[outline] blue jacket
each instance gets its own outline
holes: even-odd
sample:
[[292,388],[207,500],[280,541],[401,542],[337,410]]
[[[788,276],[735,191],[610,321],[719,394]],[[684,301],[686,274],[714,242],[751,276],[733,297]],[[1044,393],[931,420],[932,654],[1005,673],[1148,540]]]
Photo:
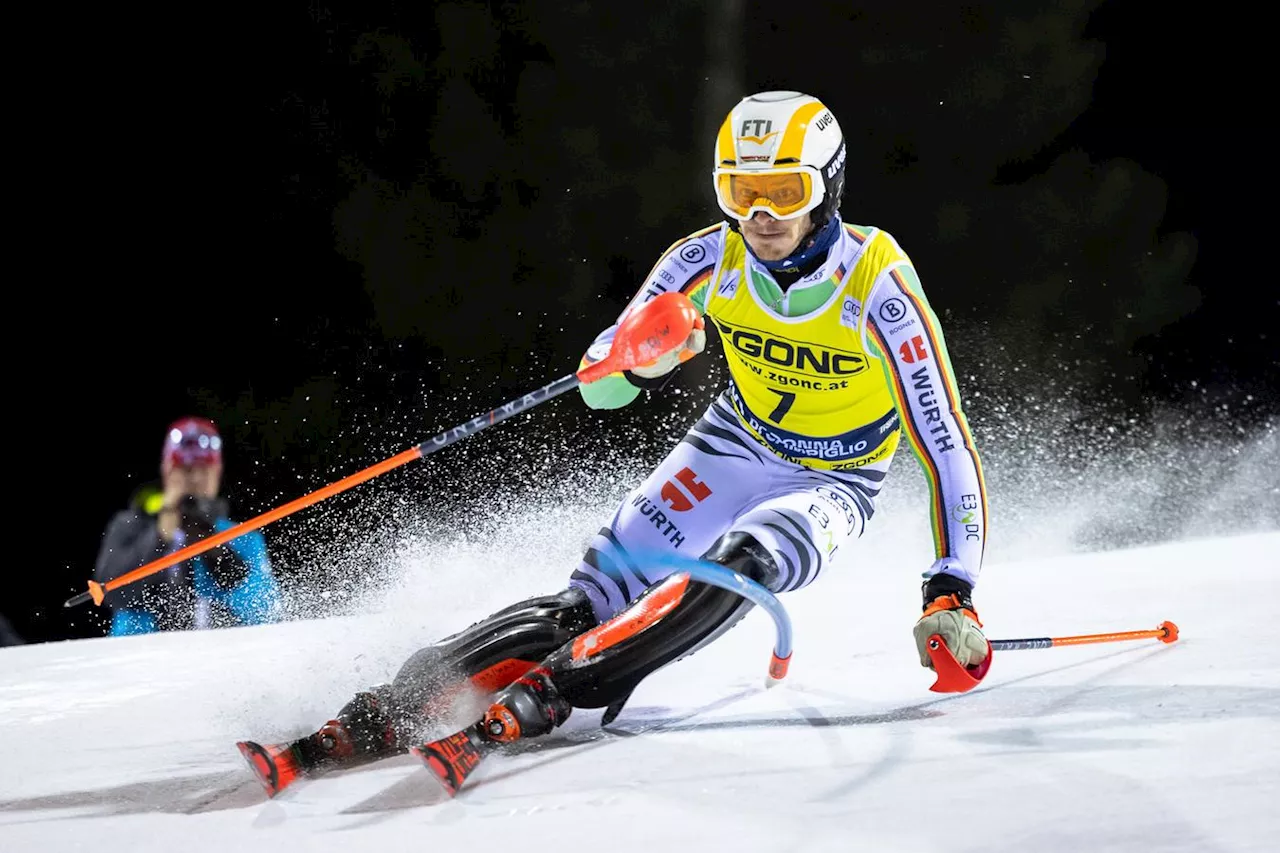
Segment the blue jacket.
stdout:
[[[281,591],[274,575],[265,540],[260,531],[254,529],[214,549],[109,593],[103,603],[113,611],[109,635],[118,636],[168,630],[183,630],[276,622],[281,616]],[[106,528],[95,568],[95,579],[102,584],[189,544],[180,530],[173,543],[166,545],[159,535],[157,517],[159,509],[158,488],[150,484],[136,492],[129,508],[116,513]],[[214,522],[215,533],[229,529],[236,524],[221,511]]]

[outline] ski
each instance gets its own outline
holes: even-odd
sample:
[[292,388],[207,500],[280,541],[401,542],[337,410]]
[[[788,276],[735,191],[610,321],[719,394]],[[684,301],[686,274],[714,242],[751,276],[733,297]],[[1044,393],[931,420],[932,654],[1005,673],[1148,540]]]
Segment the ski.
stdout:
[[[511,744],[492,740],[486,736],[481,720],[464,729],[437,740],[424,742],[407,750],[425,765],[438,780],[450,797],[456,796],[471,775],[488,756]],[[299,780],[315,776],[314,763],[308,764],[301,750],[306,740],[282,744],[262,744],[251,741],[238,741],[236,746],[269,798],[274,798]],[[626,696],[607,708],[600,722],[600,728],[593,733],[577,732],[571,736],[581,747],[618,737],[631,737],[665,729],[708,712],[734,704],[758,691],[748,688],[673,718],[651,719],[623,729],[616,729],[611,726],[625,703]]]
[[269,797],[273,798],[291,784],[303,776],[302,766],[296,751],[290,744],[270,744],[264,745],[251,741],[240,741],[235,744]]
[[[513,743],[492,740],[487,738],[483,720],[448,736],[413,747],[408,751],[423,762],[446,790],[450,797],[456,796],[467,780],[483,760]],[[584,747],[621,736],[632,737],[663,729],[674,723],[697,715],[698,711],[679,718],[656,721],[628,729],[618,730],[609,727],[621,709],[622,701],[607,710],[601,721],[601,727],[593,733],[578,732],[574,735],[575,745]],[[737,694],[728,701],[735,701],[745,694]]]
[[443,738],[421,744],[410,749],[411,754],[420,759],[439,781],[451,796],[455,796],[470,775],[488,755],[495,751],[499,744],[485,738],[481,722]]

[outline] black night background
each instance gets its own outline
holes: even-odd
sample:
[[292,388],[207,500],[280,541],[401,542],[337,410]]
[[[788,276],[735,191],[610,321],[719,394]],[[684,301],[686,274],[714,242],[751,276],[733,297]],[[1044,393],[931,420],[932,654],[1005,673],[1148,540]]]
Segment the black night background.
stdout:
[[[721,218],[709,188],[713,131],[740,96],[766,88],[805,90],[831,106],[850,145],[844,220],[888,229],[913,258],[945,332],[992,478],[1019,462],[1142,445],[1159,421],[1184,424],[1188,442],[1220,442],[1228,455],[1280,416],[1275,332],[1277,289],[1263,267],[1268,242],[1250,243],[1239,196],[1255,179],[1227,108],[1234,76],[1203,16],[1180,17],[1153,3],[979,2],[961,4],[705,3],[312,2],[232,9],[92,7],[31,59],[30,161],[10,163],[34,199],[17,211],[31,237],[12,247],[11,288],[33,292],[35,308],[11,308],[12,359],[11,434],[22,514],[10,513],[13,548],[0,610],[29,642],[102,635],[105,618],[91,607],[61,607],[91,576],[102,528],[139,482],[156,477],[164,426],[185,413],[213,417],[227,438],[225,490],[241,521],[356,471],[574,370],[580,353],[626,304],[659,254],[677,238]],[[517,485],[610,472],[609,446],[659,458],[723,378],[716,341],[676,382],[679,394],[642,399],[621,412],[590,412],[571,394],[409,467],[397,470],[264,529],[279,574],[299,591],[337,585],[377,555],[367,544],[406,530],[440,530],[501,509]]]

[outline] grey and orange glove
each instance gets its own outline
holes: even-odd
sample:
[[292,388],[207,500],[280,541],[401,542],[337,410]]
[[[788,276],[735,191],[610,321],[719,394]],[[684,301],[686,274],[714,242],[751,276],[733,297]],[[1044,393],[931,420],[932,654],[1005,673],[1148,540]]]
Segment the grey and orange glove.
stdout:
[[971,601],[972,586],[963,579],[947,574],[936,574],[922,585],[924,610],[913,631],[922,666],[933,669],[932,662],[928,654],[927,641],[931,635],[939,635],[959,664],[965,667],[975,666],[987,658],[989,649],[987,640],[982,630],[982,624]]
[[705,327],[702,318],[698,318],[696,324],[683,344],[667,352],[650,364],[632,368],[631,373],[645,380],[655,380],[667,375],[682,363],[692,358],[704,350],[706,343]]

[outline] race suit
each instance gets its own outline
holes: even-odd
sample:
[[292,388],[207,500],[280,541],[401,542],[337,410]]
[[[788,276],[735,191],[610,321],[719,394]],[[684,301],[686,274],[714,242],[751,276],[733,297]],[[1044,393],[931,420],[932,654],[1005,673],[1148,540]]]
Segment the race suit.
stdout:
[[[729,384],[657,469],[625,499],[608,525],[596,534],[570,582],[588,595],[598,619],[607,619],[671,570],[649,567],[634,555],[669,550],[697,557],[728,530],[747,532],[770,550],[780,570],[772,591],[794,590],[813,582],[851,539],[863,534],[899,443],[905,436],[928,481],[936,559],[924,576],[948,572],[975,586],[981,569],[987,525],[987,501],[980,460],[965,417],[943,336],[911,261],[890,234],[878,228],[844,224],[823,265],[784,290],[746,247],[741,233],[724,223],[694,232],[666,250],[618,322],[638,306],[668,291],[682,291],[717,328],[731,375]],[[595,408],[617,408],[633,400],[642,390],[619,373],[580,388],[586,403]],[[581,363],[592,364],[606,356],[618,323],[597,336]]]

